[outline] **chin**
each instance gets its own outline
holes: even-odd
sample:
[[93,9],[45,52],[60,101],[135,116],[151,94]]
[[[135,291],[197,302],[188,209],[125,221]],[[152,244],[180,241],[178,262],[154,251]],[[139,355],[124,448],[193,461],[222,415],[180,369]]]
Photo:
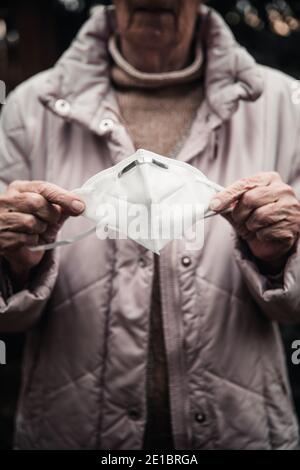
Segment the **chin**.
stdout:
[[141,11],[143,12],[136,12],[130,20],[127,31],[128,39],[130,38],[131,42],[140,47],[145,46],[149,47],[149,45],[165,47],[172,43],[176,40],[177,32],[177,23],[175,15],[168,13],[160,13],[147,12]]
[[170,33],[166,31],[157,30],[150,27],[146,28],[144,27],[142,28],[137,28],[132,30],[126,34],[127,41],[140,49],[147,48],[161,48],[174,47],[177,42],[177,36],[174,32]]

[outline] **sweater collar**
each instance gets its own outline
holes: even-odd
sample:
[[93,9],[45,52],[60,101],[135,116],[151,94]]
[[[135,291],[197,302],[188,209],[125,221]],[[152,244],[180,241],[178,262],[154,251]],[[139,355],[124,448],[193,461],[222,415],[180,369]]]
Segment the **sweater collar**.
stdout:
[[[110,60],[108,48],[109,39],[116,30],[115,15],[114,8],[100,6],[95,9],[90,19],[85,23],[70,47],[62,56],[48,74],[47,79],[40,91],[39,98],[43,104],[55,113],[80,124],[101,135],[99,128],[99,122],[110,113],[119,119],[117,101],[111,85],[110,68]],[[200,29],[199,33],[205,57],[204,74],[204,82],[205,104],[210,114],[214,116],[215,121],[221,122],[229,119],[235,111],[240,100],[254,101],[262,94],[263,84],[259,69],[254,60],[247,52],[236,43],[231,32],[220,15],[212,9],[202,5],[199,10],[200,20]]]

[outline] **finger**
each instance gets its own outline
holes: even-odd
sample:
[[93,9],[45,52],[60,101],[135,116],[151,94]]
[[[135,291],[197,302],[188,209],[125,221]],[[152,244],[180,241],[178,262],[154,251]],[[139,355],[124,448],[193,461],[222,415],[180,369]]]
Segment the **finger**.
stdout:
[[295,241],[296,237],[295,230],[293,229],[288,221],[282,221],[261,229],[256,232],[256,238],[262,241],[275,241],[283,243],[291,243]]
[[69,216],[66,214],[62,213],[60,219],[57,224],[54,224],[49,226],[47,231],[43,236],[44,241],[47,243],[52,243],[56,238],[59,231],[64,223],[68,218]]
[[280,176],[274,172],[269,172],[267,173],[261,173],[252,177],[242,179],[234,183],[230,186],[224,190],[218,193],[212,200],[210,204],[211,210],[218,212],[222,211],[228,208],[233,204],[240,199],[243,194],[250,190],[260,186],[266,186],[270,185],[272,181],[280,180]]
[[234,222],[238,225],[243,225],[253,212],[260,207],[269,204],[274,203],[278,201],[279,196],[274,189],[271,189],[273,185],[267,186],[257,187],[244,193],[232,211],[232,218]]
[[66,220],[67,220],[69,216],[67,214],[63,213],[62,212],[60,219],[57,223],[49,225],[48,224],[47,231],[42,234],[40,238],[42,242],[46,243],[50,243],[54,242],[56,238],[59,231]]
[[39,194],[45,198],[49,203],[56,204],[63,208],[66,212],[72,215],[78,215],[83,212],[85,208],[85,204],[78,196],[74,194],[69,191],[65,190],[54,184],[42,181],[14,181],[10,186],[20,192],[31,192]]
[[61,212],[62,210],[59,206],[49,203],[44,197],[37,193],[32,193],[20,192],[14,191],[0,196],[0,208],[3,209],[14,212],[20,212],[24,213],[33,214],[37,216],[44,221],[49,224],[53,224],[58,222],[61,216]]
[[236,232],[238,235],[238,236],[247,241],[251,241],[251,240],[255,239],[256,235],[255,232],[250,232],[247,228],[246,226],[243,226],[235,228]]
[[69,215],[63,212],[62,212],[58,221],[56,225],[58,230],[61,228],[64,223],[69,217]]
[[287,219],[287,213],[285,209],[281,204],[282,203],[276,203],[268,204],[264,206],[260,207],[254,211],[252,213],[245,223],[247,229],[251,232],[255,232],[259,230],[283,221]]
[[21,213],[15,212],[9,212],[5,213],[0,213],[0,232],[6,231],[21,232],[31,234],[41,234],[47,230],[47,224],[36,217],[30,214]]
[[13,251],[22,247],[36,246],[38,243],[39,235],[35,234],[15,233],[17,232],[6,231],[0,233],[0,254],[3,254],[7,252]]
[[42,234],[41,234],[39,243],[46,244],[51,243],[55,241],[58,233],[58,230],[54,227],[52,227],[44,233]]
[[255,233],[253,236],[253,233],[248,230],[245,224],[237,224],[233,219],[232,215],[232,211],[226,211],[221,213],[222,217],[224,217],[233,227],[238,235],[242,238],[248,241],[254,238],[255,238]]

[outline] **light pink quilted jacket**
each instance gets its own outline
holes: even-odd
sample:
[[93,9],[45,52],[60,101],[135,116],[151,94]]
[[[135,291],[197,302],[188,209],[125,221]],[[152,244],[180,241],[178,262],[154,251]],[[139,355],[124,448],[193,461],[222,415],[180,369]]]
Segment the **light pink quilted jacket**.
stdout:
[[[146,380],[150,298],[153,273],[153,256],[131,240],[100,240],[92,236],[44,257],[29,287],[10,297],[0,296],[0,331],[28,330],[23,373],[23,386],[17,414],[15,447],[23,449],[141,449],[146,416]],[[268,279],[261,274],[242,246],[237,243],[232,227],[219,215],[207,221],[205,244],[203,250],[187,253],[183,242],[172,242],[161,252],[160,267],[164,333],[169,371],[172,426],[176,449],[290,449],[297,446],[298,432],[293,410],[277,322],[298,322],[300,318],[300,253],[294,254],[288,262],[282,280]],[[53,68],[26,81],[11,94],[2,114],[0,134],[0,170],[1,188],[14,179],[43,179],[69,189],[78,187],[96,172],[109,167],[135,151],[132,141],[121,121],[114,93],[110,83],[107,41],[114,27],[114,11],[100,6],[84,26],[69,49]],[[202,6],[202,29],[207,59],[205,73],[205,101],[200,107],[187,140],[177,157],[201,169],[211,180],[225,186],[240,178],[262,171],[275,170],[300,193],[300,106],[293,103],[293,80],[277,71],[257,66],[247,52],[238,46],[221,18],[212,10]],[[73,234],[82,230],[84,218],[80,217],[66,224],[65,231]]]

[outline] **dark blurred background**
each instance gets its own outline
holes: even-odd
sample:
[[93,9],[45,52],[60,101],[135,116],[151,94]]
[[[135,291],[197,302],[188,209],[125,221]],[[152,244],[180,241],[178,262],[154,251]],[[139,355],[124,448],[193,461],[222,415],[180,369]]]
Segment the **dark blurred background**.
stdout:
[[[69,45],[79,28],[89,15],[90,9],[101,3],[110,3],[105,1],[89,0],[0,0],[0,80],[5,81],[8,92],[21,82],[38,72],[52,66],[60,55]],[[251,0],[212,0],[207,3],[222,14],[240,43],[245,46],[258,62],[277,68],[300,79],[300,0]],[[24,340],[23,335],[0,335],[0,339],[6,341],[7,349],[7,365],[0,367],[0,449],[8,449],[11,444],[13,429],[13,419],[20,383],[21,360]],[[282,330],[286,351],[287,360],[297,411],[300,419],[300,366],[291,365],[291,345],[294,339],[300,339],[300,326],[286,328]]]

